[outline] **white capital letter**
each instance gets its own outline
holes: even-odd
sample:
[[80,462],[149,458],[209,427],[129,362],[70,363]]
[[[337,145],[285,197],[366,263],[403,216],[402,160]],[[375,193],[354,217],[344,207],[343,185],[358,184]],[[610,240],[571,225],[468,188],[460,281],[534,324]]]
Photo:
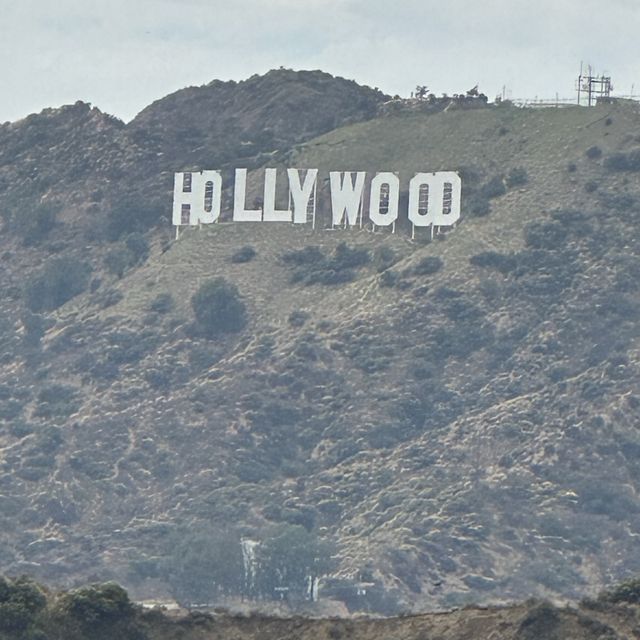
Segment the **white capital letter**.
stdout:
[[176,226],[206,224],[213,223],[219,218],[221,209],[222,179],[220,172],[211,170],[196,172],[180,172],[175,174],[172,222]]
[[408,218],[416,226],[424,227],[432,225],[445,226],[453,225],[460,217],[461,193],[461,180],[458,173],[448,171],[428,174],[419,172],[410,182],[409,189],[409,205]]
[[[400,181],[398,177],[394,174],[390,172],[383,172],[376,175],[371,182],[371,191],[369,213],[369,218],[375,225],[382,226],[387,226],[393,223],[398,217]],[[382,194],[382,186],[387,184],[388,188],[387,194],[383,203]],[[381,212],[381,208],[387,210]]]
[[293,207],[294,211],[293,218],[294,223],[302,224],[307,222],[308,205],[317,179],[318,169],[309,169],[306,174],[304,182],[301,186],[299,170],[295,169],[288,169],[289,187],[293,203]]
[[258,222],[262,220],[262,209],[249,210],[245,209],[246,197],[246,187],[247,169],[236,169],[235,174],[234,199],[234,205],[233,220],[244,222]]
[[344,173],[340,172],[330,172],[330,182],[332,206],[332,225],[340,225],[346,212],[347,223],[352,226],[357,225],[361,201],[365,182],[366,172],[357,172],[355,186],[352,180],[352,176],[351,172]]
[[292,214],[291,210],[277,210],[275,206],[276,194],[277,169],[268,167],[265,171],[264,198],[264,221],[269,222],[291,222],[292,218]]

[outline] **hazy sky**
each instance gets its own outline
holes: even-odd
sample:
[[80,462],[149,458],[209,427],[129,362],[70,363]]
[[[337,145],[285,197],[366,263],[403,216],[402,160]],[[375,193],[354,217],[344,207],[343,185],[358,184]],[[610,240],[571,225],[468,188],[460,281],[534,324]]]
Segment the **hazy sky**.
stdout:
[[581,60],[592,63],[597,71],[612,74],[616,93],[629,94],[632,84],[640,94],[639,36],[640,0],[387,0],[55,0],[0,0],[0,122],[15,120],[46,107],[84,100],[127,121],[152,101],[185,86],[204,84],[214,79],[240,79],[281,66],[297,69],[320,69],[405,96],[418,84],[425,84],[436,93],[463,92],[476,84],[491,98],[502,91],[503,84],[514,98],[572,96]]

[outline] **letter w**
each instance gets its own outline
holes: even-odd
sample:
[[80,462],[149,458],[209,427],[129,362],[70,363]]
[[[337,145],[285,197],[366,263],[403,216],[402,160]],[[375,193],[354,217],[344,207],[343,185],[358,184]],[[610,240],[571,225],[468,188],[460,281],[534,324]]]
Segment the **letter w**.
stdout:
[[360,213],[360,209],[366,176],[366,172],[356,172],[356,179],[354,186],[351,172],[330,172],[330,181],[332,208],[332,225],[341,225],[346,212],[347,223],[352,226],[357,225]]

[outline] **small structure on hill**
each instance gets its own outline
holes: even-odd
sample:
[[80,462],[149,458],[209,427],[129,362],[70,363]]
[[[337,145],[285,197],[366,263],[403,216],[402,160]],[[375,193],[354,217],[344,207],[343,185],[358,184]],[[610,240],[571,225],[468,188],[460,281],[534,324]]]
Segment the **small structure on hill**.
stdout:
[[577,101],[579,105],[593,106],[600,100],[608,100],[611,96],[613,88],[611,77],[603,75],[598,76],[594,74],[590,65],[587,67],[587,71],[585,74],[581,64],[581,68],[577,83]]

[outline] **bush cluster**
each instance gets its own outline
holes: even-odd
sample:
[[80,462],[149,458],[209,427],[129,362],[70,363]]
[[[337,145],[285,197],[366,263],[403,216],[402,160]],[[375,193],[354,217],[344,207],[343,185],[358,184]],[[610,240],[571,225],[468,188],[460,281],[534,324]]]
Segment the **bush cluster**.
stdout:
[[126,270],[138,264],[143,263],[147,259],[149,252],[149,246],[147,241],[143,235],[137,231],[128,235],[125,242],[109,250],[105,256],[104,261],[105,266],[112,275],[122,278]]
[[615,153],[610,155],[604,159],[603,166],[610,171],[628,171],[635,172],[640,171],[640,149],[634,149],[630,151]]
[[369,250],[365,248],[350,247],[345,243],[340,243],[329,258],[316,246],[307,246],[302,249],[285,253],[282,257],[283,262],[294,267],[292,282],[307,285],[320,284],[331,285],[349,282],[355,279],[357,269],[369,263],[371,258]]
[[28,280],[24,290],[26,306],[34,313],[53,310],[84,291],[87,287],[91,270],[90,266],[86,263],[71,257],[57,257],[48,261],[40,272]]
[[257,255],[255,250],[252,246],[248,245],[242,247],[233,253],[230,257],[230,262],[237,264],[250,262]]
[[247,320],[246,307],[236,287],[221,277],[204,282],[193,296],[191,302],[195,315],[197,325],[201,332],[208,337],[213,337],[220,334],[239,332],[245,327]]

